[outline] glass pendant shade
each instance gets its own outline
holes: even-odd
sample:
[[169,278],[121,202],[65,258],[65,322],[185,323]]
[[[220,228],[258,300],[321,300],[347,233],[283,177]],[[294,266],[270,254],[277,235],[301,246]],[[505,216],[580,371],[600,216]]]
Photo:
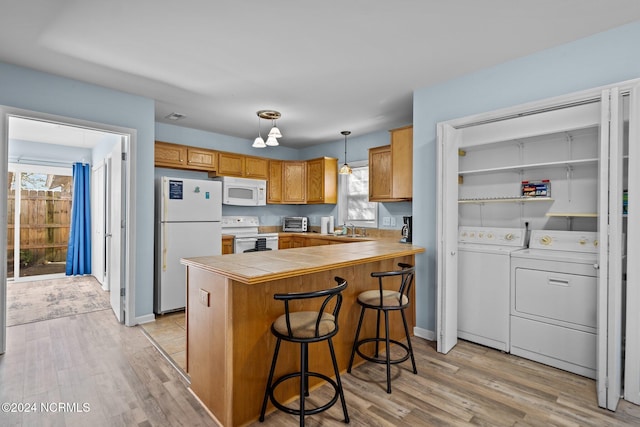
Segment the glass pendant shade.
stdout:
[[270,131],[268,135],[269,137],[280,138],[283,136],[277,126],[276,128],[275,121],[274,124]]
[[255,139],[253,144],[252,147],[255,148],[265,148],[266,146],[265,141],[260,136]]
[[276,138],[275,137],[270,135],[267,139],[266,142],[266,146],[278,146],[279,144]]
[[339,173],[341,175],[347,175],[352,173],[352,168],[346,163],[340,168]]

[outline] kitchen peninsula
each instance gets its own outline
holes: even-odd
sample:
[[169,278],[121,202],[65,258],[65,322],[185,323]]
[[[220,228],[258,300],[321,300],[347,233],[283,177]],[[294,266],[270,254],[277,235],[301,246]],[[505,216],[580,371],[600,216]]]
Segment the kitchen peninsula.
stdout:
[[[272,298],[275,293],[297,292],[324,289],[335,285],[333,278],[338,275],[348,281],[339,320],[340,333],[333,339],[340,371],[346,371],[359,314],[356,298],[361,291],[377,288],[377,281],[369,276],[372,271],[396,270],[399,262],[414,264],[415,254],[426,251],[422,247],[382,239],[275,251],[258,252],[182,259],[187,268],[187,370],[191,378],[191,389],[223,426],[239,426],[257,420],[276,340],[270,332],[271,323],[284,312],[283,303]],[[310,369],[333,377],[328,348],[325,343],[311,346]],[[275,376],[298,369],[298,346],[283,342]],[[277,395],[282,402],[297,395],[295,381],[280,385]],[[391,338],[404,339],[401,319],[392,317]],[[361,334],[371,336],[375,334],[375,317],[366,319]],[[406,315],[410,330],[415,326],[415,308],[413,305]],[[318,385],[312,377],[311,387]],[[301,306],[292,309],[305,309]]]

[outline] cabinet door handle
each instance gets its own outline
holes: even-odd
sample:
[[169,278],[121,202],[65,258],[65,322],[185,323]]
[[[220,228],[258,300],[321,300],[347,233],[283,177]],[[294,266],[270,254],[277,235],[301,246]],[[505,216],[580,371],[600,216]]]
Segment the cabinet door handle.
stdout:
[[451,255],[455,255],[457,253],[455,251],[451,251],[450,253]]

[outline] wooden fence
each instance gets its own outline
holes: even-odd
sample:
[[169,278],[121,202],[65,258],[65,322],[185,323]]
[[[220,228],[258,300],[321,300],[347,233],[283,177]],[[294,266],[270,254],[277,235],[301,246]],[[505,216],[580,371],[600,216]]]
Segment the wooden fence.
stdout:
[[[21,266],[27,267],[33,265],[51,262],[65,262],[70,228],[72,198],[72,193],[63,191],[31,190],[21,190],[20,223],[20,250]],[[13,266],[15,210],[15,190],[9,189],[8,202],[8,265]]]

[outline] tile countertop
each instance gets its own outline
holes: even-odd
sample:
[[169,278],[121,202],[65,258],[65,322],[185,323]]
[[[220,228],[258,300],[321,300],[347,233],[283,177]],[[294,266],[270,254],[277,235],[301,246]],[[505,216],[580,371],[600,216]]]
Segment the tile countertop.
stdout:
[[182,264],[212,272],[246,284],[254,284],[329,270],[337,268],[410,255],[425,252],[424,248],[410,244],[401,243],[387,239],[377,239],[366,241],[357,241],[346,244],[315,246],[282,250],[187,258],[180,259]]

